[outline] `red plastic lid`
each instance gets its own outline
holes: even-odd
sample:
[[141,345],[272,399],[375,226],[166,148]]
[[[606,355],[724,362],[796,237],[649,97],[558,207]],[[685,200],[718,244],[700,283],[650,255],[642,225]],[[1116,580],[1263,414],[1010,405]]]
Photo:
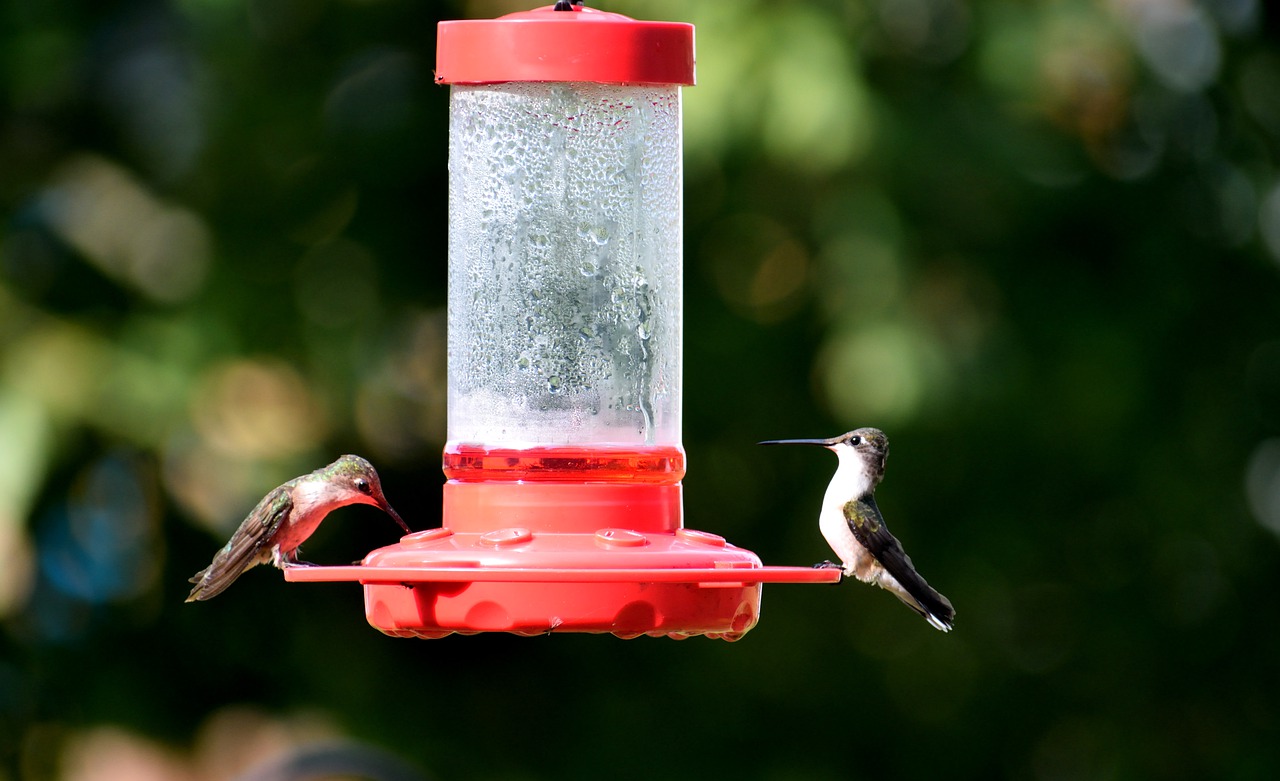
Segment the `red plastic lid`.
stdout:
[[567,11],[557,11],[550,5],[528,11],[509,14],[496,19],[445,21],[438,24],[436,82],[452,84],[476,84],[537,81],[686,85],[694,84],[694,27],[689,23],[638,21],[623,15],[577,6]]

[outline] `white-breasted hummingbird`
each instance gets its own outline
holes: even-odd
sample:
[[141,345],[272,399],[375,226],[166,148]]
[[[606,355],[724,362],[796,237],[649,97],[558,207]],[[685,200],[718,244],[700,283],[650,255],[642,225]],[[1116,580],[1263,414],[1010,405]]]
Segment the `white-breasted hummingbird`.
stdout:
[[298,565],[298,548],[315,530],[328,513],[336,508],[352,504],[369,504],[381,508],[409,534],[410,529],[385,499],[376,470],[368,461],[357,455],[344,455],[329,465],[288,481],[268,493],[247,516],[225,546],[218,551],[210,565],[189,580],[195,584],[186,602],[207,600],[222,592],[248,568],[269,562],[278,568]]
[[868,426],[828,439],[796,439],[763,441],[762,445],[785,444],[818,445],[835,452],[839,460],[838,467],[825,493],[819,519],[820,531],[842,563],[822,562],[818,567],[842,567],[843,574],[888,590],[927,620],[929,624],[944,632],[951,631],[956,613],[950,601],[934,589],[919,575],[897,539],[889,532],[874,498],[874,491],[883,478],[889,446],[887,436],[880,430]]

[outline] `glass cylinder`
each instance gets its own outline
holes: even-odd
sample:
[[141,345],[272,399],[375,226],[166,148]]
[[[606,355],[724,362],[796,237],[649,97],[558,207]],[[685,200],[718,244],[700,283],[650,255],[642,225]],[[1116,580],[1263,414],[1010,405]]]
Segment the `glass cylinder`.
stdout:
[[679,85],[624,85],[581,82],[511,82],[450,87],[450,140],[448,420],[445,472],[452,479],[678,480],[684,471],[681,446],[682,180]]

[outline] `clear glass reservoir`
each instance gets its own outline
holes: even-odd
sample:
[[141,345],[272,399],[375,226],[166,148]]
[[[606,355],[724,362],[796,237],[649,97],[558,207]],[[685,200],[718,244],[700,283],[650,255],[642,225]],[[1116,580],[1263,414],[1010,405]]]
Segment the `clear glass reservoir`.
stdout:
[[[452,84],[450,101],[448,430],[444,469],[451,478],[465,480],[477,469],[488,470],[485,479],[583,478],[583,469],[605,479],[678,480],[684,469],[681,449],[682,177],[679,85],[630,86],[581,82],[513,82],[481,85]],[[609,463],[584,463],[600,455]]]

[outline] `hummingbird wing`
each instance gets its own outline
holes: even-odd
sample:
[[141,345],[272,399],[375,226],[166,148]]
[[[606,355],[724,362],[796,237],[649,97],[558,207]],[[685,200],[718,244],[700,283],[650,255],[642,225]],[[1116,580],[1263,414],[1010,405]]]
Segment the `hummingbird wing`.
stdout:
[[287,483],[269,492],[248,515],[226,545],[220,549],[209,566],[191,578],[189,582],[196,584],[186,601],[207,600],[222,592],[246,570],[266,560],[269,552],[264,550],[293,510],[291,485]]
[[844,504],[844,515],[855,538],[897,582],[906,593],[890,588],[903,602],[923,616],[932,626],[947,632],[952,628],[955,612],[949,600],[931,587],[917,571],[899,541],[889,532],[872,494]]

